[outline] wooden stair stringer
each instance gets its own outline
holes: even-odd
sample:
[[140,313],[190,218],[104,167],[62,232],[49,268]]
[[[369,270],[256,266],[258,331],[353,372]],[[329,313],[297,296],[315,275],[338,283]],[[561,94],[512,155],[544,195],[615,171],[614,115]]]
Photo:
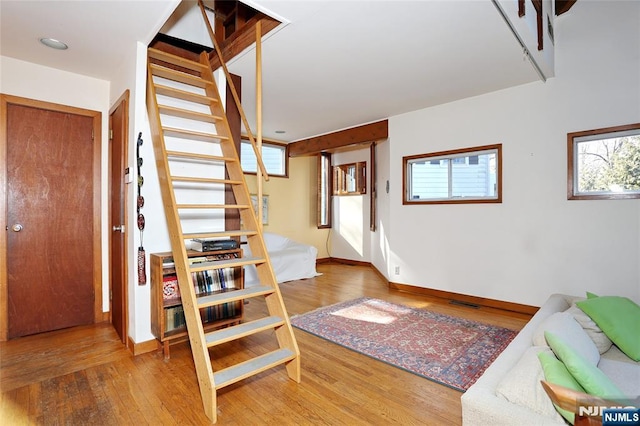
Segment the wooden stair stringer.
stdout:
[[[268,285],[274,288],[274,293],[264,297],[270,314],[284,318],[285,326],[276,329],[276,337],[281,348],[289,348],[296,356],[292,361],[285,364],[289,377],[297,382],[301,381],[299,349],[295,340],[293,331],[273,269],[258,220],[252,209],[240,210],[240,218],[245,228],[259,230],[258,235],[248,236],[247,240],[253,256],[260,257],[268,260],[262,264],[256,265],[256,269],[259,282],[263,285]],[[233,164],[229,164],[227,168],[229,179],[243,181],[244,185],[233,185],[232,188],[237,204],[251,204],[250,196],[242,168],[239,162]],[[224,156],[239,158],[235,145],[230,139],[221,142],[222,151]],[[208,97],[217,97],[217,87],[212,73],[202,77],[212,84],[206,86],[205,91]],[[222,120],[215,124],[219,134],[232,135],[231,130],[227,120]],[[211,104],[212,115],[225,116],[221,103]],[[203,65],[209,65],[208,55],[203,52],[200,56],[200,60]]]
[[165,215],[167,219],[170,239],[178,282],[188,284],[184,285],[179,284],[186,323],[192,352],[196,369],[199,387],[204,410],[206,415],[215,422],[217,405],[213,373],[208,350],[203,338],[204,330],[202,323],[196,316],[197,311],[196,296],[192,282],[191,273],[186,269],[189,262],[181,230],[179,214],[175,207],[176,201],[169,177],[170,173],[168,158],[166,151],[162,126],[153,79],[151,64],[149,61],[148,65],[147,88],[147,105],[154,151]]

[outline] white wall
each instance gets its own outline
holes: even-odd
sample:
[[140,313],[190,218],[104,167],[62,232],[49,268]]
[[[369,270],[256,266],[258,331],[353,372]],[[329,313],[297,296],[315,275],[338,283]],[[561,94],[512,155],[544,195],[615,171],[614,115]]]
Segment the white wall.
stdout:
[[[166,2],[160,21],[150,30],[143,41],[121,47],[126,50],[124,60],[119,66],[115,79],[111,82],[110,105],[114,104],[126,90],[130,90],[129,107],[129,136],[128,165],[132,178],[132,183],[127,186],[127,215],[126,232],[128,256],[127,292],[128,298],[128,333],[132,340],[137,343],[155,339],[150,330],[150,283],[149,254],[155,251],[165,251],[169,249],[168,234],[163,215],[156,214],[164,210],[159,195],[159,189],[148,120],[146,112],[146,87],[147,45],[155,36],[164,23],[180,4],[179,0]],[[137,208],[136,204],[137,186],[136,147],[139,133],[142,133],[143,144],[140,151],[144,161],[141,172],[145,180],[142,189],[142,194],[145,199],[145,205],[141,211],[145,217],[146,223],[142,243],[140,233],[137,228]],[[146,275],[147,281],[145,285],[138,285],[137,264],[137,250],[142,244],[146,252]]]
[[[393,117],[389,121],[390,144],[389,157],[391,184],[389,226],[378,239],[388,239],[390,248],[388,271],[400,266],[400,274],[388,277],[395,282],[532,305],[541,305],[551,293],[584,294],[585,289],[600,294],[620,294],[640,301],[640,272],[638,268],[640,253],[640,200],[594,201],[568,201],[566,193],[566,134],[570,132],[640,122],[640,38],[638,34],[640,2],[578,2],[568,13],[556,19],[556,76],[545,83],[539,82]],[[402,156],[495,143],[503,143],[503,204],[402,206]],[[377,259],[386,256],[382,252],[372,256]]]
[[[140,233],[137,228],[135,202],[131,203],[130,213],[131,217],[129,229],[135,230],[129,236],[132,246],[130,260],[129,282],[133,284],[129,289],[130,317],[130,334],[135,342],[144,342],[155,338],[151,332],[150,317],[150,282],[149,257],[150,253],[171,251],[167,224],[160,192],[158,176],[152,142],[146,104],[146,82],[147,46],[138,42],[136,56],[136,90],[132,105],[135,118],[135,139],[131,140],[130,159],[131,168],[135,169],[135,150],[138,133],[142,133],[143,144],[140,148],[140,156],[144,159],[141,173],[144,178],[144,183],[141,189],[141,193],[145,199],[145,204],[141,211],[145,217],[145,229],[142,235],[142,242]],[[137,285],[137,249],[142,244],[146,253],[146,270],[147,284],[143,286]],[[130,185],[131,199],[135,201],[136,185]]]
[[[106,182],[108,173],[107,161],[108,145],[109,98],[110,82],[31,63],[0,55],[0,92],[5,94],[54,103],[100,112],[102,121],[102,151],[101,174],[102,182]],[[102,234],[102,256],[103,312],[107,312],[109,308],[108,253],[108,235],[106,226],[108,219],[107,191],[103,191],[101,200],[102,206],[101,212]]]
[[358,195],[333,196],[332,209],[332,227],[330,237],[330,249],[332,257],[367,262],[371,262],[371,257],[370,206],[370,199],[371,191],[369,174],[370,170],[370,152],[368,147],[364,149],[334,153],[332,157],[332,166],[366,161],[366,194]]
[[[167,227],[164,214],[156,214],[163,211],[148,118],[146,110],[146,82],[147,46],[139,41],[136,45],[122,47],[128,49],[125,60],[119,66],[116,79],[110,82],[108,104],[112,108],[125,91],[129,89],[128,165],[132,182],[126,185],[127,201],[127,221],[125,225],[128,256],[127,293],[128,301],[128,334],[134,342],[138,343],[154,339],[150,327],[150,286],[149,253],[170,250]],[[137,271],[137,251],[141,243],[141,236],[137,226],[137,211],[136,207],[137,181],[136,150],[138,135],[142,131],[143,144],[139,151],[143,159],[142,174],[144,181],[141,191],[146,203],[140,212],[144,214],[146,223],[142,241],[146,254],[146,275],[147,281],[145,285],[139,285]],[[103,227],[105,232],[103,254],[105,258],[103,262],[105,312],[109,307],[108,294],[109,280],[108,246],[109,234],[106,212]],[[103,190],[103,208],[108,210],[108,170],[104,165]],[[103,153],[103,163],[108,163],[108,146]],[[106,128],[109,117],[108,110],[102,117]]]
[[391,233],[390,206],[391,202],[390,190],[387,193],[387,184],[391,185],[390,166],[390,143],[386,140],[376,144],[376,160],[377,164],[376,177],[377,192],[376,231],[371,234],[371,247],[370,249],[372,265],[379,271],[392,279],[389,263],[390,250],[388,237]]
[[[318,251],[317,257],[320,259],[329,257],[327,246],[330,229],[317,229],[317,158],[313,156],[289,157],[288,178],[270,176],[269,181],[263,182],[263,194],[268,196],[268,224],[264,225],[263,231],[282,235],[298,242],[315,246]],[[258,193],[256,175],[245,174],[250,194]]]
[[[131,180],[125,187],[126,194],[127,220],[125,224],[125,235],[128,254],[127,288],[128,310],[128,333],[132,340],[137,342],[145,340],[138,337],[142,335],[149,341],[149,304],[142,301],[149,300],[149,282],[144,286],[138,286],[136,256],[139,243],[139,233],[137,229],[136,202],[137,179],[136,158],[136,144],[138,132],[145,130],[148,134],[148,124],[145,125],[144,109],[140,118],[141,101],[144,108],[145,84],[145,76],[144,72],[137,73],[140,59],[144,60],[141,70],[145,71],[146,61],[146,47],[141,42],[131,46],[124,46],[126,57],[115,74],[118,77],[111,82],[110,99],[110,107],[113,109],[115,102],[129,89],[129,118],[127,163],[125,167],[129,167]],[[152,161],[147,161],[143,166],[143,177],[156,169]],[[150,277],[147,261],[147,279]],[[144,324],[141,331],[136,325]],[[105,182],[105,194],[109,183]],[[140,49],[145,54],[140,58]],[[105,269],[110,266],[106,262]]]
[[39,65],[0,55],[1,74],[0,72],[0,91],[6,94],[55,103],[102,112],[108,112],[109,92],[110,82]]
[[[180,3],[176,0],[167,3],[161,20],[147,35],[145,41],[121,47],[127,50],[125,59],[119,66],[116,79],[111,82],[110,105],[112,106],[126,90],[130,90],[129,117],[129,138],[128,165],[132,178],[132,184],[127,185],[127,204],[128,210],[126,228],[128,259],[127,293],[128,297],[128,334],[134,342],[138,343],[154,339],[150,326],[150,286],[149,253],[170,250],[167,227],[164,214],[157,214],[163,211],[150,131],[146,110],[147,45],[157,33],[160,28]],[[139,151],[143,161],[141,173],[144,178],[144,183],[141,191],[146,203],[140,212],[144,214],[146,222],[142,245],[140,232],[137,228],[137,184],[136,147],[139,133],[142,133],[143,144]],[[145,285],[138,285],[137,264],[137,252],[140,245],[144,247],[146,254],[146,275],[147,281]]]

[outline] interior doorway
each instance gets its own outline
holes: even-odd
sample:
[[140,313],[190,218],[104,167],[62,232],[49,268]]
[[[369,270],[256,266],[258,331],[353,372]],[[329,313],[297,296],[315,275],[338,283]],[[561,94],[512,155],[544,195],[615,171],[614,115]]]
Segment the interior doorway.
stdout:
[[0,327],[0,340],[102,321],[101,247],[100,228],[100,182],[101,116],[98,112],[0,94],[0,162],[3,166],[0,172],[0,226],[5,228],[0,246],[0,258],[6,261],[0,269],[0,312],[4,312]]

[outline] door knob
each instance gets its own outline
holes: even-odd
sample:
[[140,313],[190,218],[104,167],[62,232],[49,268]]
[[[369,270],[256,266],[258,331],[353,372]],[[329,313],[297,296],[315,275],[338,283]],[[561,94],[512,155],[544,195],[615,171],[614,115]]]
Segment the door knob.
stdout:
[[17,223],[13,225],[12,225],[11,229],[15,232],[19,232],[23,229],[23,225]]
[[118,232],[124,233],[125,231],[125,225],[116,225],[112,227],[113,231],[120,231]]

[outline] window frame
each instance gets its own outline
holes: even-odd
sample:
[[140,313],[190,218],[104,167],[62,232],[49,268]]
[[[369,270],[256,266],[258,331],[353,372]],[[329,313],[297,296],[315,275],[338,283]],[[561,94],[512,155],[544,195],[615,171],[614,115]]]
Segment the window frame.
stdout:
[[[428,153],[408,156],[403,157],[403,186],[402,197],[403,205],[449,204],[471,204],[502,203],[502,143],[495,144]],[[463,157],[467,157],[481,154],[487,151],[493,151],[496,150],[496,196],[491,198],[487,197],[461,197],[413,200],[408,198],[410,187],[408,180],[410,176],[408,169],[409,165],[413,160],[422,159],[426,161],[434,161],[428,159],[437,157],[441,160],[448,160],[450,163],[454,158]]]
[[578,189],[579,176],[577,171],[578,151],[575,147],[579,142],[588,142],[577,140],[581,138],[590,137],[601,135],[612,135],[616,133],[625,133],[633,131],[633,135],[640,135],[640,123],[633,123],[635,124],[624,125],[597,129],[577,132],[567,133],[567,200],[604,200],[627,199],[636,199],[640,198],[640,191],[618,193],[611,191],[592,193],[579,192]]
[[[284,154],[284,174],[272,173],[268,170],[267,171],[269,177],[276,177],[289,178],[289,144],[285,142],[278,141],[270,139],[263,138],[262,143],[263,148],[267,146],[275,147],[284,149],[283,156]],[[242,135],[240,143],[240,151],[243,144],[248,144],[251,148],[251,143],[249,139],[244,135]],[[256,175],[258,171],[247,171],[243,169],[243,174]],[[242,166],[242,158],[240,158],[241,162],[241,168]],[[253,151],[253,148],[250,149]]]
[[[317,207],[316,216],[318,229],[332,228],[332,196],[333,192],[332,165],[332,154],[328,152],[320,152],[317,156]],[[326,201],[324,204],[324,211],[322,211],[322,201],[323,197]],[[323,213],[326,218],[326,222],[322,222]]]
[[[367,187],[366,174],[366,161],[344,164],[333,166],[333,188],[332,195],[337,196],[365,195]],[[347,186],[347,177],[350,173],[350,169],[353,169],[353,176],[355,188],[351,191]]]

